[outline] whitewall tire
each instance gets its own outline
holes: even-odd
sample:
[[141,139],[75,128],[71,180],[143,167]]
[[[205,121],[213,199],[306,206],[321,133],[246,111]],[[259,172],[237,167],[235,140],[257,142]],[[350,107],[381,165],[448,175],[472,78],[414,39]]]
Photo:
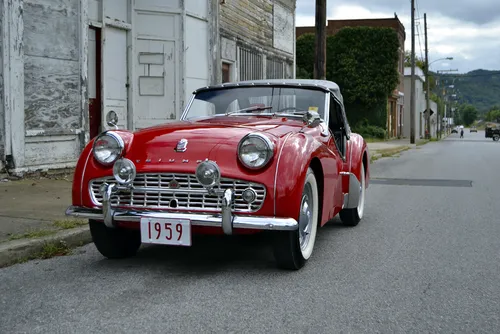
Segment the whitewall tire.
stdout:
[[310,167],[307,172],[303,188],[300,205],[300,211],[298,219],[299,226],[297,231],[283,232],[277,232],[275,236],[274,247],[274,255],[278,266],[285,269],[297,270],[303,267],[312,255],[315,243],[318,228],[319,206],[319,199],[317,183],[314,173]]

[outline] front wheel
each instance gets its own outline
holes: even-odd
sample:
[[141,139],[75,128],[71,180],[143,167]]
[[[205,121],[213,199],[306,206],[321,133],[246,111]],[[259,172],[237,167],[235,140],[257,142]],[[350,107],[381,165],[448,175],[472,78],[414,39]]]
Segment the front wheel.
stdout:
[[344,209],[340,211],[340,218],[342,222],[346,225],[351,226],[356,226],[361,220],[363,218],[365,202],[366,183],[365,176],[365,167],[363,163],[361,167],[360,178],[360,196],[357,208],[348,209]]
[[498,134],[494,134],[496,135],[493,135],[493,141],[498,141],[500,138],[500,136]]
[[104,256],[110,259],[119,259],[131,257],[135,255],[141,245],[140,231],[136,230],[120,228],[109,228],[102,222],[91,220],[90,219],[89,224],[92,239],[98,251]]
[[303,267],[312,254],[315,242],[317,232],[319,211],[319,199],[316,179],[313,171],[310,167],[307,172],[302,194],[300,208],[300,212],[298,222],[298,230],[287,232],[278,232],[275,237],[274,244],[274,254],[278,267],[285,269],[297,270]]

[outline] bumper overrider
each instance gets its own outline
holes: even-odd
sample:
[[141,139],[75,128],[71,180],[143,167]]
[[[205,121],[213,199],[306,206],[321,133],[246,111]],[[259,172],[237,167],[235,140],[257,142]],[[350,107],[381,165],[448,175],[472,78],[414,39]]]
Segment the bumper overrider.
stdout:
[[142,218],[184,219],[189,220],[192,226],[217,227],[222,228],[223,232],[228,235],[232,234],[234,229],[248,229],[265,230],[292,231],[298,229],[298,222],[292,218],[285,218],[239,215],[234,215],[231,209],[234,199],[234,190],[229,188],[224,190],[222,194],[222,209],[220,213],[214,214],[198,213],[188,212],[184,213],[174,212],[162,212],[142,210],[129,210],[111,207],[111,197],[121,187],[113,183],[112,184],[104,183],[100,190],[102,197],[102,208],[90,208],[75,206],[70,206],[66,211],[66,215],[81,218],[103,221],[106,226],[110,228],[115,228],[118,223],[139,223]]

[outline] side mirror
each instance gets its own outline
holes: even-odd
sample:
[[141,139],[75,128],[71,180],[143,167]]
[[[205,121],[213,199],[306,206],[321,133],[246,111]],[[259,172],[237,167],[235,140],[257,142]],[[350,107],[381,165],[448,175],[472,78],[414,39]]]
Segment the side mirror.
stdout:
[[303,121],[307,124],[307,126],[311,127],[315,127],[319,125],[322,122],[319,113],[315,111],[307,111],[304,115]]
[[117,127],[118,121],[118,117],[116,113],[112,110],[108,112],[106,116],[106,122],[109,127],[113,127],[116,129],[118,129],[118,125]]

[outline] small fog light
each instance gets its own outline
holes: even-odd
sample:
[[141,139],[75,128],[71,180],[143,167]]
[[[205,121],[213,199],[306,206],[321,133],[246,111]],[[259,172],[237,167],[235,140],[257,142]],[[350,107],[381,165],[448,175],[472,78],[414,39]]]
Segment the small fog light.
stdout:
[[249,204],[253,203],[256,199],[257,195],[255,191],[251,188],[248,188],[243,191],[242,197],[245,202]]
[[206,188],[210,188],[218,184],[220,180],[220,171],[216,163],[212,161],[207,160],[202,162],[197,166],[196,173],[196,177],[199,183],[203,185]]
[[123,158],[116,161],[113,167],[113,173],[115,178],[119,183],[123,185],[127,185],[133,182],[136,176],[136,169],[134,164],[130,159]]

